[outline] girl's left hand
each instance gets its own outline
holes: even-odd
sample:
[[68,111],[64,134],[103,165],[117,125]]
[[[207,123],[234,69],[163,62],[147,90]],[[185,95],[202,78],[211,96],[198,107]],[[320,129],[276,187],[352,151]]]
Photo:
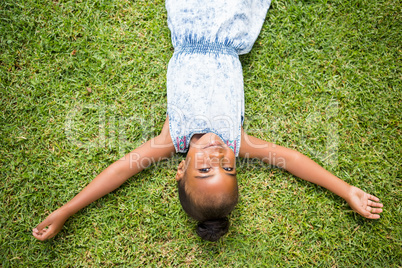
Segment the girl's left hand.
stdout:
[[61,208],[52,213],[43,221],[35,228],[34,228],[32,233],[35,238],[42,241],[49,239],[53,237],[58,233],[59,233],[68,217],[69,217],[68,214],[64,213]]
[[353,210],[362,216],[371,219],[379,219],[380,217],[379,213],[380,213],[384,210],[380,209],[384,206],[383,205],[378,198],[365,192],[357,187],[351,186],[348,197],[346,200]]

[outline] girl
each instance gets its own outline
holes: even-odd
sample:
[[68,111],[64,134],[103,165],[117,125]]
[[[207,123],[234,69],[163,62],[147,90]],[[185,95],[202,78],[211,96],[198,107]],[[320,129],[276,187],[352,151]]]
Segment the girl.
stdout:
[[324,187],[345,199],[354,211],[367,218],[378,219],[382,210],[378,198],[346,183],[324,169],[307,157],[295,151],[247,135],[242,128],[244,113],[244,99],[242,70],[238,55],[249,52],[258,36],[270,4],[268,0],[225,0],[215,1],[185,0],[167,0],[168,23],[175,52],[169,63],[167,75],[167,117],[161,133],[110,166],[101,173],[85,188],[76,196],[66,204],[52,213],[33,230],[33,235],[40,240],[46,240],[56,235],[69,217],[87,205],[117,188],[129,178],[146,168],[142,163],[152,163],[170,157],[176,152],[187,152],[186,159],[179,164],[176,176],[180,201],[184,210],[192,217],[199,221],[197,233],[206,240],[215,241],[228,231],[229,224],[227,216],[234,208],[238,200],[238,191],[235,161],[236,157],[257,158],[268,164],[278,166],[303,179]]

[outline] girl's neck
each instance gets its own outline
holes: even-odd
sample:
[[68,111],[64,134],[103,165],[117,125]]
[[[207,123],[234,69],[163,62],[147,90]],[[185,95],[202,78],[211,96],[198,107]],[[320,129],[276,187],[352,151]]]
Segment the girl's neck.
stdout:
[[204,135],[206,134],[204,133],[200,134],[194,134],[191,138],[190,145],[192,142],[196,142]]

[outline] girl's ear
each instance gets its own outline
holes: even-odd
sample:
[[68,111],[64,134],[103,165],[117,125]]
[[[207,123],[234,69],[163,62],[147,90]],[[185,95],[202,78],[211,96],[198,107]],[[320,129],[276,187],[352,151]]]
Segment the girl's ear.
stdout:
[[180,181],[184,176],[186,164],[185,166],[185,160],[182,160],[179,165],[177,171],[176,175],[175,177],[176,181]]

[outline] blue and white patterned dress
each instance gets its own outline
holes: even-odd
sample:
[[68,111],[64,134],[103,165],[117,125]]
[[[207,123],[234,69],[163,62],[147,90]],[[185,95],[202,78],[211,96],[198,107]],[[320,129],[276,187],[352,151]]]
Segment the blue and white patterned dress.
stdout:
[[167,109],[170,132],[176,152],[187,152],[192,135],[199,133],[215,133],[238,155],[240,146],[241,130],[244,114],[244,99],[242,67],[238,55],[248,53],[251,49],[260,31],[270,4],[270,0],[220,0],[213,1],[203,0],[166,0],[166,6],[168,17],[168,25],[171,31],[172,42],[175,50],[168,66],[167,79]]

